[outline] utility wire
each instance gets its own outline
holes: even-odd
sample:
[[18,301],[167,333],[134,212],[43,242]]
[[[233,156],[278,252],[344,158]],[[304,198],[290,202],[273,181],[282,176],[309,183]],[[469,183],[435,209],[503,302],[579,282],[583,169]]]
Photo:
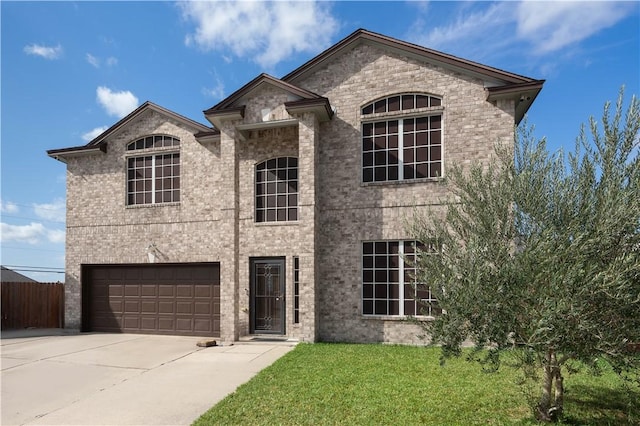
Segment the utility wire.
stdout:
[[10,265],[2,265],[6,268],[16,271],[44,272],[57,273],[64,273],[64,268],[58,267],[46,267],[32,266]]

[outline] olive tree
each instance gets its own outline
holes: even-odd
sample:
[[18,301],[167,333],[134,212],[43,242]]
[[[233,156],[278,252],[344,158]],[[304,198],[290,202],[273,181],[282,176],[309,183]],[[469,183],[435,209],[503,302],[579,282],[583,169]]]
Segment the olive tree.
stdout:
[[606,102],[601,122],[591,118],[588,126],[582,126],[573,153],[549,153],[544,139],[536,142],[526,122],[517,128],[514,146],[496,148],[497,157],[488,163],[453,168],[443,183],[450,187],[452,196],[445,201],[445,213],[416,214],[408,225],[416,238],[430,247],[437,246],[436,254],[424,252],[417,261],[417,281],[430,285],[444,313],[432,321],[423,322],[434,344],[441,344],[444,356],[459,355],[464,342],[471,342],[479,349],[485,349],[482,359],[497,368],[505,350],[518,354],[521,368],[531,377],[539,377],[540,391],[533,406],[536,417],[546,422],[562,415],[565,373],[574,359],[595,367],[597,358],[605,358],[619,374],[637,378],[640,355],[633,352],[634,344],[640,343],[640,160],[639,149],[640,107],[635,95],[625,109],[622,89],[615,105]]

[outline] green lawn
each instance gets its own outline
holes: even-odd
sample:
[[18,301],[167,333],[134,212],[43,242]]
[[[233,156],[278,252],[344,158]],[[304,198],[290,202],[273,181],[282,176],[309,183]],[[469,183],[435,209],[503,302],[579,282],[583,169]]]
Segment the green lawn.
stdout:
[[[301,344],[204,414],[194,425],[241,424],[245,425],[308,424],[432,425],[515,424],[523,425],[534,424],[523,394],[516,384],[518,373],[507,367],[501,368],[499,373],[483,373],[479,365],[460,358],[448,361],[444,367],[439,366],[439,349],[403,346],[337,344]],[[611,425],[638,424],[640,392],[636,392],[632,401],[623,391],[618,377],[607,369],[602,376],[594,376],[587,369],[566,378],[565,425]],[[629,404],[635,405],[632,419],[627,415]]]

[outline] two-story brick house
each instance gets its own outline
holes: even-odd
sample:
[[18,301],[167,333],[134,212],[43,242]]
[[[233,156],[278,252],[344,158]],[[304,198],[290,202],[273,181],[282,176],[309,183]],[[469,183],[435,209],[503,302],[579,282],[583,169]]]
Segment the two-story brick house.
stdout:
[[210,128],[147,101],[85,146],[47,151],[50,156],[67,163],[66,327],[85,330],[204,335],[233,341],[245,336],[270,334],[307,341],[417,342],[417,327],[401,319],[417,314],[438,315],[427,287],[415,294],[409,262],[415,247],[403,221],[417,209],[437,209],[448,188],[439,182],[451,164],[489,159],[497,142],[513,143],[514,129],[541,89],[544,82],[507,72],[360,29],[283,78],[260,75],[203,114],[214,127]]

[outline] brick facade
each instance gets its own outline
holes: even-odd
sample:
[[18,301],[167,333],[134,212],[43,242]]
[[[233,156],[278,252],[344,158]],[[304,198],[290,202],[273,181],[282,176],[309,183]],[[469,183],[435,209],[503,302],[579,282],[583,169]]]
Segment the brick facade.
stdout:
[[[386,183],[362,183],[361,106],[380,98],[400,93],[424,93],[442,98],[443,171],[452,165],[490,159],[496,143],[511,143],[520,114],[519,102],[538,93],[541,82],[479,65],[441,59],[431,51],[360,30],[284,79],[259,78],[204,114],[216,125],[214,130],[146,105],[79,151],[106,142],[106,153],[92,151],[82,155],[70,155],[64,150],[51,150],[50,155],[67,162],[66,328],[81,327],[81,264],[126,264],[147,262],[148,247],[154,244],[161,262],[221,262],[221,339],[230,342],[250,334],[250,259],[276,256],[285,259],[285,335],[302,341],[330,341],[420,343],[417,328],[398,317],[366,316],[362,314],[362,241],[410,239],[404,225],[416,209],[437,209],[448,188],[437,179]],[[137,138],[160,133],[180,138],[181,202],[165,205],[126,206],[126,145]],[[298,220],[291,222],[255,222],[255,164],[276,157],[298,157]],[[293,324],[293,257],[300,258],[300,323]],[[292,103],[303,97],[312,102],[329,101],[333,115],[330,119],[312,109],[297,109]],[[208,129],[209,137],[200,137]]]

